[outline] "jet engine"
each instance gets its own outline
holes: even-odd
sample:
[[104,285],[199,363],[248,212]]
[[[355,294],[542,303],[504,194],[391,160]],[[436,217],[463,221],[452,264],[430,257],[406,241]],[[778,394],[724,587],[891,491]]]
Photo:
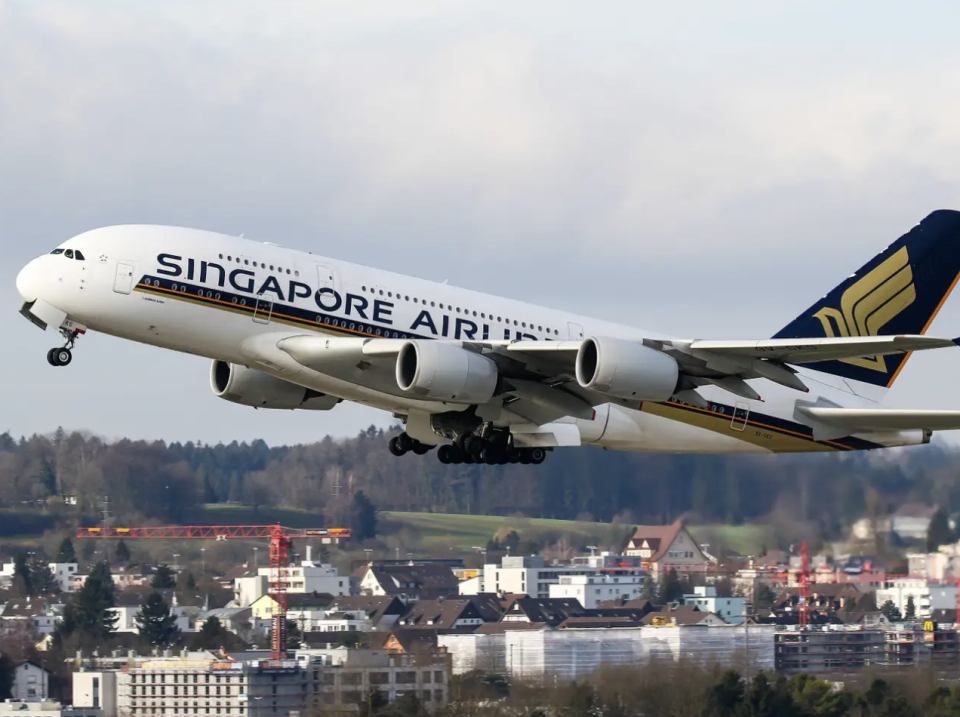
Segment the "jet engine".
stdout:
[[495,393],[498,381],[497,365],[489,358],[453,343],[427,340],[412,340],[405,343],[399,353],[396,365],[396,380],[400,389],[421,398],[475,404],[487,403]]
[[592,337],[583,341],[576,358],[576,378],[581,387],[620,398],[644,401],[665,401],[676,392],[679,380],[679,366],[673,358],[657,350],[635,342],[603,337]]
[[341,399],[317,392],[256,370],[214,359],[211,369],[211,388],[216,396],[235,403],[256,408],[319,410],[331,410]]

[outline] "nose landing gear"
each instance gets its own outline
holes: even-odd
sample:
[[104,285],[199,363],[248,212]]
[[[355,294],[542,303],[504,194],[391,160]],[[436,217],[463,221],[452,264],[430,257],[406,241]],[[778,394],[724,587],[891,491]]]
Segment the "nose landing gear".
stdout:
[[64,336],[65,342],[63,347],[50,349],[47,353],[47,360],[50,365],[58,367],[69,365],[72,360],[72,350],[75,344],[77,338],[81,332],[75,329],[69,329],[63,328],[59,331]]

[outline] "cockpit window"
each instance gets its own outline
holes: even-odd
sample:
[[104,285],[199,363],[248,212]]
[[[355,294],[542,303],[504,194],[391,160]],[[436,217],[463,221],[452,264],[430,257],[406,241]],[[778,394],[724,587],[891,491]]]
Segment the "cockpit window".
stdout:
[[60,248],[59,248],[52,250],[51,254],[55,255],[64,253],[64,249]]
[[81,261],[85,260],[85,258],[83,254],[78,250],[76,250],[75,253],[75,259]]
[[74,259],[74,254],[73,250],[69,249],[67,249],[64,254],[66,258],[70,259]]

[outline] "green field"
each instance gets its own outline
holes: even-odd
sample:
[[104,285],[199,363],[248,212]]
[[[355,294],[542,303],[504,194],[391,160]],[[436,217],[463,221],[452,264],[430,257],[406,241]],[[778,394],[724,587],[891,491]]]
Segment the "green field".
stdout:
[[[381,511],[379,515],[379,533],[384,540],[404,535],[404,544],[411,545],[417,542],[425,551],[439,555],[451,550],[461,552],[484,546],[496,534],[516,530],[522,541],[531,540],[544,543],[555,543],[563,538],[573,549],[592,544],[601,549],[620,549],[631,526],[605,523],[564,520],[437,513]],[[301,509],[282,507],[262,507],[256,510],[250,506],[209,504],[192,511],[185,519],[184,523],[204,525],[266,525],[279,524],[295,528],[341,527],[324,525],[322,516]],[[763,544],[774,546],[776,542],[770,528],[763,525],[707,525],[689,527],[691,534],[700,542],[710,543],[712,551],[721,547],[746,554],[757,554]]]

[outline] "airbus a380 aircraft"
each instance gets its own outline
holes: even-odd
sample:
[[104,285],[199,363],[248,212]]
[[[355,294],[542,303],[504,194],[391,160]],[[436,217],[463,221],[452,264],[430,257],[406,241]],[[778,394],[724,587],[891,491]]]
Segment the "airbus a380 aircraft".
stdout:
[[923,336],[960,276],[960,212],[937,210],[770,339],[734,340],[673,339],[653,333],[245,239],[198,230],[160,226],[114,226],[82,233],[29,263],[16,278],[24,316],[41,328],[58,329],[66,344],[47,353],[52,366],[67,366],[77,337],[90,330],[212,359],[210,382],[215,396],[256,408],[331,410],[343,399],[392,412],[405,423],[406,432],[389,442],[392,454],[425,453],[436,446],[442,463],[541,463],[550,448],[586,444],[623,450],[704,453],[842,451],[927,443],[933,430],[960,428],[960,411],[884,410],[879,403],[913,351],[956,346],[953,340]]

